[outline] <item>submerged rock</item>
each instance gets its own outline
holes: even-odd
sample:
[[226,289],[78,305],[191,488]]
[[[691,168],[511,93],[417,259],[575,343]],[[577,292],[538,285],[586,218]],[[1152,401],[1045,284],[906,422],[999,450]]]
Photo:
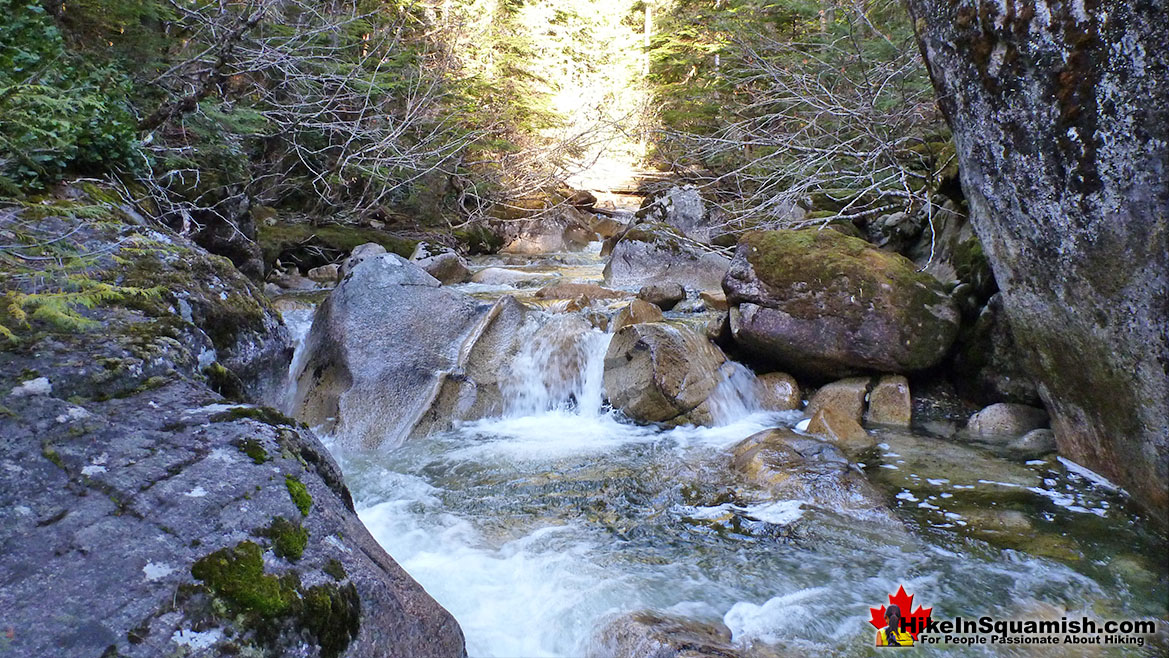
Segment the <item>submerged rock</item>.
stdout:
[[756,357],[814,378],[834,378],[864,371],[905,372],[932,367],[946,355],[957,333],[960,314],[935,278],[916,272],[910,261],[834,231],[800,230],[749,232],[740,243],[723,283],[731,309],[731,329],[737,343]]
[[889,520],[889,516],[881,495],[849,461],[839,448],[826,441],[800,435],[789,429],[776,429],[760,432],[747,438],[732,449],[732,466],[756,486],[765,490],[774,498],[786,500],[798,500],[831,510],[858,513],[864,516]]
[[856,455],[876,445],[876,440],[864,430],[864,428],[851,417],[841,413],[832,408],[822,408],[812,415],[806,431],[811,434],[819,435],[832,442],[850,455]]
[[729,373],[726,356],[704,337],[690,330],[662,323],[629,325],[615,333],[607,351],[604,364],[604,383],[611,405],[635,421],[671,425],[712,423],[712,410],[708,400]]
[[626,286],[642,286],[658,283],[676,283],[695,289],[717,289],[730,263],[725,257],[702,249],[686,239],[675,229],[665,224],[644,223],[633,226],[622,235],[613,246],[604,270],[604,277],[607,285]]
[[583,296],[593,300],[626,299],[633,296],[628,292],[606,288],[595,284],[581,283],[559,283],[542,288],[535,293],[535,297],[543,299],[577,299]]
[[743,655],[731,644],[731,632],[725,625],[709,623],[647,611],[639,611],[622,616],[603,627],[594,638],[588,654],[589,658],[738,658]]

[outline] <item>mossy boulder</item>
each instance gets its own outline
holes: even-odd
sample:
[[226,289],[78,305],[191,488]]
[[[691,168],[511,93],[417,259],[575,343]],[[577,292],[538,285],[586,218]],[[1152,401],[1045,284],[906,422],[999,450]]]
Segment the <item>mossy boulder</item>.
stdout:
[[863,241],[834,231],[809,229],[751,232],[742,239],[722,284],[731,307],[730,326],[735,342],[753,356],[799,374],[824,380],[868,371],[907,372],[933,367],[946,356],[958,332],[960,316],[952,301],[934,278],[916,271],[912,263],[900,255],[884,252]]
[[262,248],[265,268],[270,271],[278,260],[285,265],[295,265],[304,275],[311,269],[338,262],[360,245],[371,243],[380,245],[388,251],[409,258],[418,242],[377,229],[336,224],[316,226],[307,223],[289,224],[262,225],[257,229],[259,243]]

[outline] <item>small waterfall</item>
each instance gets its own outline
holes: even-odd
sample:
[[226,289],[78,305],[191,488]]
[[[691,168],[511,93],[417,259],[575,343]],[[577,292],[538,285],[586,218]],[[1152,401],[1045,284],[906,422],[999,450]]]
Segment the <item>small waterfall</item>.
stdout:
[[719,383],[708,399],[711,414],[716,425],[727,425],[740,420],[751,414],[761,411],[756,390],[756,376],[747,368],[738,362],[728,361],[721,367],[727,374]]
[[554,315],[550,322],[534,333],[530,341],[511,363],[501,383],[505,407],[505,415],[511,417],[535,415],[551,410],[573,410],[577,415],[596,416],[600,414],[604,398],[603,385],[603,363],[611,336],[591,327],[578,316],[568,315]]
[[281,313],[290,334],[294,348],[293,356],[290,362],[285,384],[279,400],[281,412],[290,415],[294,413],[297,388],[297,377],[302,367],[305,356],[305,341],[310,330],[316,313],[316,305],[311,305],[306,307],[286,308]]

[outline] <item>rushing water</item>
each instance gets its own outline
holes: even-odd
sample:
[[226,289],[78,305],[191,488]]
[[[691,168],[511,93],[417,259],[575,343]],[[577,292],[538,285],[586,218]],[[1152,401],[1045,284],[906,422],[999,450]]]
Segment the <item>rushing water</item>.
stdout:
[[[537,340],[512,363],[506,413],[380,453],[348,451],[337,441],[329,445],[345,471],[363,521],[388,552],[459,620],[472,657],[586,656],[598,629],[619,614],[645,609],[727,624],[737,645],[771,644],[806,655],[872,655],[873,627],[868,624],[869,608],[883,605],[900,584],[941,617],[1163,617],[1166,613],[1167,579],[1163,540],[1145,533],[1116,493],[1058,460],[1013,461],[980,449],[913,434],[882,432],[880,446],[863,465],[871,480],[887,494],[901,524],[874,524],[800,501],[775,500],[745,484],[729,469],[729,447],[759,430],[798,423],[800,412],[762,413],[751,396],[750,373],[742,368],[719,390],[718,427],[663,430],[633,425],[603,406],[602,363],[610,335],[595,331],[580,335],[570,359],[580,367],[568,377],[547,377],[565,355]],[[596,258],[588,255],[529,265],[577,281],[597,278]],[[947,647],[935,650],[955,655],[1069,655],[1067,649]],[[1114,646],[1088,655],[1142,655],[1150,650]],[[517,290],[468,286],[468,292],[490,296]],[[287,316],[301,337],[310,314]]]

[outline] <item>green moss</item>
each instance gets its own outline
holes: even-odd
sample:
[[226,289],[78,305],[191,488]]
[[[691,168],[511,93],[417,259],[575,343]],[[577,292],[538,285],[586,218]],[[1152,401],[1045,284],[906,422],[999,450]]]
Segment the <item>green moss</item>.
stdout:
[[503,237],[488,226],[482,223],[476,223],[455,232],[454,236],[465,248],[469,254],[490,254],[497,253],[504,245]]
[[285,481],[291,499],[303,515],[307,516],[313,503],[312,498],[304,484],[295,477],[287,474]]
[[309,224],[278,224],[271,226],[261,224],[257,230],[258,239],[266,265],[270,266],[287,250],[298,248],[308,243],[313,242],[346,255],[356,247],[368,243],[377,243],[391,252],[409,258],[418,242],[373,229],[339,225],[313,226]]
[[52,444],[46,441],[42,445],[42,456],[59,468],[64,470],[65,467],[62,459]]
[[297,602],[296,592],[288,580],[264,573],[261,548],[253,542],[245,541],[232,548],[221,549],[195,562],[191,569],[192,575],[203,583],[217,596],[228,602],[237,612],[252,613],[264,618],[276,617],[291,611]]
[[341,562],[335,558],[331,558],[322,570],[325,573],[337,581],[342,581],[347,578],[347,574]]
[[313,587],[304,592],[303,599],[304,611],[302,619],[306,626],[316,637],[321,649],[321,656],[325,658],[334,658],[342,653],[348,646],[351,640],[357,636],[360,628],[361,609],[360,598],[353,582],[343,586],[333,585],[321,585]]
[[203,374],[207,379],[210,387],[225,398],[234,401],[241,402],[245,400],[246,396],[243,383],[236,374],[216,361],[202,370]]
[[309,533],[299,522],[292,522],[282,517],[275,517],[271,523],[261,534],[273,541],[273,549],[276,555],[294,562],[301,558],[306,547]]
[[291,426],[295,427],[300,425],[297,421],[269,407],[240,406],[230,409],[211,416],[210,421],[215,423],[222,422],[230,422],[243,419],[250,419],[259,421],[274,427],[285,426]]
[[252,438],[244,438],[234,444],[256,464],[262,464],[270,460],[268,453],[261,444],[259,440]]

